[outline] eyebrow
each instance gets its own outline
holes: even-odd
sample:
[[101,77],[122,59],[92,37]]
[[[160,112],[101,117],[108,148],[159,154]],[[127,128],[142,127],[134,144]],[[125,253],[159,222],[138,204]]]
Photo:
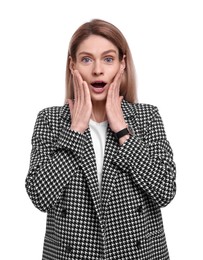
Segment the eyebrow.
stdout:
[[[117,54],[116,50],[112,49],[105,51],[101,54],[104,55],[105,55],[109,53],[114,52],[116,54]],[[83,51],[78,54],[79,55],[92,55],[92,53],[87,52]]]

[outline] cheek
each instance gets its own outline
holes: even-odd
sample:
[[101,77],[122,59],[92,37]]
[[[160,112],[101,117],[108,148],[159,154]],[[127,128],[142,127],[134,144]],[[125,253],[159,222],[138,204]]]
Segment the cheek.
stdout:
[[109,76],[111,79],[112,82],[119,71],[120,70],[120,66],[117,66],[115,67],[110,70],[108,70]]
[[84,81],[87,76],[87,74],[88,76],[90,72],[89,71],[88,67],[86,66],[82,66],[78,65],[74,68],[77,70],[78,70],[83,79],[84,79]]

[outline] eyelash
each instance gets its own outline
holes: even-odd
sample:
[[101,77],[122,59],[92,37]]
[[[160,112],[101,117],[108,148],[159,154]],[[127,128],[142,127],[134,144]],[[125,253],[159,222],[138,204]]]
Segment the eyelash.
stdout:
[[[104,62],[105,61],[108,63],[112,63],[114,60],[114,58],[109,56],[108,56],[104,58]],[[92,59],[88,57],[83,57],[81,60],[82,62],[87,63],[91,61],[92,61]],[[106,61],[110,59],[112,61]]]
[[[112,63],[114,59],[113,57],[105,57],[105,60],[109,59],[107,60],[111,59],[111,62],[109,62]],[[107,62],[109,63],[108,61]]]
[[86,63],[90,61],[92,59],[88,57],[84,57],[80,60],[85,63]]

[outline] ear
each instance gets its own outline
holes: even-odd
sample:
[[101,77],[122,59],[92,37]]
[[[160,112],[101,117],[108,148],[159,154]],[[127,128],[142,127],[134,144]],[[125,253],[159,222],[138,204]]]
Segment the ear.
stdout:
[[126,67],[126,59],[125,61],[126,55],[123,55],[123,59],[121,61],[121,68],[124,70]]
[[75,69],[75,64],[71,56],[69,56],[69,68],[72,74],[73,74],[73,72]]

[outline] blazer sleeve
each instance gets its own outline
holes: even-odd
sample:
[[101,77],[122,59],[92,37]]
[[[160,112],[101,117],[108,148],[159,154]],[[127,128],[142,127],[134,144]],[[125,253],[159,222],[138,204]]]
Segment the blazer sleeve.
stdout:
[[83,149],[84,139],[82,134],[72,131],[65,125],[59,128],[58,117],[56,111],[50,115],[47,110],[44,110],[39,113],[36,121],[32,138],[32,146],[29,171],[25,183],[26,189],[29,196],[35,206],[42,211],[47,211],[55,205],[60,198],[66,185],[68,184],[70,177],[78,170],[78,158]]
[[144,134],[141,138],[135,135],[129,139],[120,147],[117,155],[114,161],[117,166],[121,168],[122,171],[127,171],[131,173],[135,181],[148,195],[151,198],[157,203],[159,207],[163,207],[167,205],[174,197],[176,192],[176,185],[175,181],[176,175],[176,169],[175,164],[173,160],[173,153],[169,143],[166,136],[162,120],[157,108],[153,107],[150,117],[144,130]]

